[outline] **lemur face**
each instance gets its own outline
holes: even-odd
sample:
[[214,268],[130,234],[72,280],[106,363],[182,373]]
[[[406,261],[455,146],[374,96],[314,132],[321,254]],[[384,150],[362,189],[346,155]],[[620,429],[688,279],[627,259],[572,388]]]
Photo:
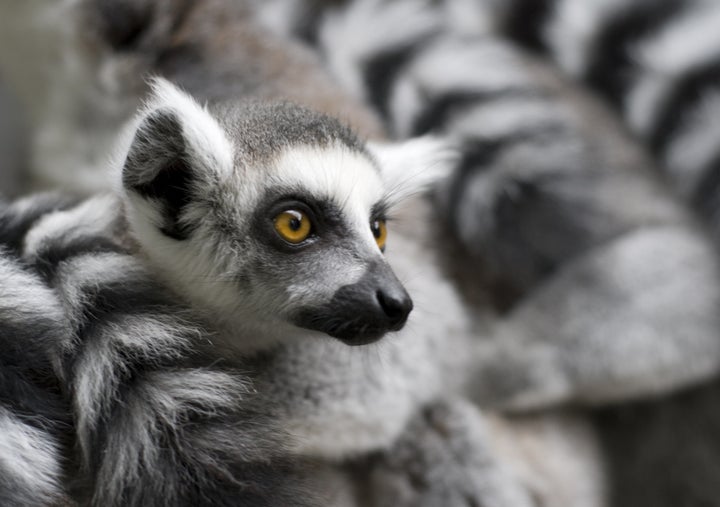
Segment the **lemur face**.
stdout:
[[209,112],[166,82],[157,82],[153,99],[140,117],[122,165],[122,181],[130,225],[148,258],[178,291],[215,318],[272,339],[282,334],[297,335],[299,330],[327,334],[349,344],[366,344],[403,327],[412,309],[412,300],[382,255],[388,241],[388,213],[397,202],[443,172],[449,159],[444,143],[427,139],[397,147],[366,146],[335,120],[289,104],[215,105]]

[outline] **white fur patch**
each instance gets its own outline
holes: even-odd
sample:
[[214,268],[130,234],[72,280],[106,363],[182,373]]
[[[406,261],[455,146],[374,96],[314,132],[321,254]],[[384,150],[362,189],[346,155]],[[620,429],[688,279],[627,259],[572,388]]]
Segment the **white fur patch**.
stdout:
[[444,5],[448,23],[448,29],[457,34],[465,34],[475,37],[479,35],[491,35],[500,28],[499,23],[502,17],[503,0],[447,0]]
[[[414,61],[397,83],[391,95],[390,108],[396,134],[406,137],[411,134],[413,123],[419,113],[427,104],[428,98],[450,92],[466,91],[479,94],[502,92],[509,89],[526,89],[530,80],[523,64],[515,53],[506,45],[488,40],[469,45],[465,39],[444,39],[425,51],[420,58]],[[470,69],[483,69],[478,72],[471,72]]]
[[408,198],[425,190],[435,183],[449,176],[456,163],[459,153],[449,141],[436,137],[426,136],[399,143],[369,143],[368,147],[377,159],[381,167],[385,191],[385,200],[392,206],[397,205]]
[[0,257],[0,309],[3,319],[10,320],[17,319],[18,323],[23,323],[31,320],[34,313],[54,319],[59,323],[64,321],[62,309],[59,304],[57,299],[52,291],[33,276],[26,271],[19,268],[17,264]]
[[339,206],[349,224],[354,227],[358,237],[364,237],[368,245],[376,245],[369,226],[372,207],[383,199],[385,190],[383,183],[375,167],[364,157],[340,145],[321,148],[303,147],[292,147],[279,156],[270,177],[270,181],[265,183],[268,187],[277,186],[282,187],[287,186],[303,188],[311,195],[321,198],[327,198]]
[[631,126],[640,134],[647,134],[656,119],[658,106],[670,91],[675,80],[695,67],[714,59],[720,49],[720,32],[716,29],[720,21],[720,7],[716,4],[710,4],[689,10],[686,15],[676,20],[654,38],[645,41],[634,48],[632,52],[639,67],[643,72],[642,77],[630,93],[626,106]]
[[[348,8],[328,15],[319,33],[320,44],[325,48],[329,66],[338,79],[352,92],[359,97],[364,97],[365,93],[362,75],[363,63],[373,56],[388,49],[411,44],[438,29],[440,24],[436,11],[431,8],[427,0],[417,1],[400,0],[393,2],[382,0],[362,0],[351,3]],[[368,27],[372,27],[373,36],[368,38]]]
[[455,120],[452,125],[453,134],[463,138],[492,140],[531,130],[538,130],[548,124],[567,124],[573,122],[570,113],[564,103],[551,100],[544,97],[539,98],[527,97],[512,97],[498,99],[476,106]]
[[645,68],[661,77],[667,77],[679,75],[700,64],[715,59],[720,49],[720,31],[716,29],[720,23],[720,5],[714,2],[710,2],[687,10],[685,14],[676,19],[655,37],[645,41],[635,48],[634,53],[642,68]]
[[61,470],[57,445],[47,434],[20,421],[4,408],[0,407],[0,461],[2,469],[10,471],[13,480],[17,481],[39,499],[43,498],[50,503],[58,499]]
[[186,147],[195,164],[205,169],[215,172],[222,177],[226,177],[233,172],[234,162],[234,148],[222,128],[209,112],[190,96],[163,78],[154,78],[152,82],[152,91],[143,108],[126,128],[117,145],[113,166],[114,167],[116,188],[121,189],[122,169],[135,135],[147,116],[161,109],[168,109],[176,114],[181,125]]
[[589,54],[593,47],[598,30],[606,25],[608,18],[630,4],[625,0],[562,0],[555,6],[555,11],[546,30],[546,39],[555,57],[562,68],[573,75],[578,76],[582,75],[586,70]]
[[24,240],[24,254],[26,258],[33,258],[44,242],[55,240],[67,240],[71,237],[81,237],[87,235],[106,235],[112,224],[118,219],[118,202],[110,195],[100,195],[85,201],[79,205],[68,210],[54,212],[43,216],[33,228],[29,231]]

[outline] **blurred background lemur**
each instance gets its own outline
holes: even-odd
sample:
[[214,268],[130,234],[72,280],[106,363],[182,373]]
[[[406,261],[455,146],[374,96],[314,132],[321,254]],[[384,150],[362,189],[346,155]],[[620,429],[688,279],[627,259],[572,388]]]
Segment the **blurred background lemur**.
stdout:
[[[717,481],[712,379],[718,370],[718,265],[711,235],[680,197],[688,197],[703,210],[712,209],[712,44],[694,43],[659,71],[652,55],[680,45],[687,30],[702,31],[717,9],[705,2],[464,2],[227,2],[81,1],[65,29],[47,33],[66,54],[47,93],[23,86],[22,52],[2,51],[10,82],[18,93],[50,98],[31,101],[27,117],[42,124],[30,141],[34,184],[86,191],[106,188],[112,180],[102,161],[122,126],[146,98],[148,74],[159,74],[187,90],[193,99],[161,81],[117,148],[114,178],[121,195],[76,202],[54,196],[32,197],[2,208],[3,332],[12,351],[20,340],[38,344],[31,357],[8,354],[4,426],[15,432],[1,444],[11,464],[1,493],[13,503],[62,502],[64,497],[96,504],[211,504],[510,505],[714,505]],[[381,282],[351,264],[370,261],[380,273],[377,248],[392,199],[371,199],[414,174],[417,187],[434,183],[431,201],[411,199],[389,226],[387,258],[406,283],[416,307],[403,331],[359,350],[312,336],[287,343],[287,326],[314,329],[348,341],[366,341],[383,334],[376,315],[358,315],[356,325],[338,326],[332,313],[309,319],[292,314],[298,300],[322,302],[341,275],[366,288]],[[311,273],[309,256],[297,256],[284,273],[264,249],[263,231],[304,235],[307,221],[331,215],[334,200],[336,222],[315,224],[344,246],[322,256],[334,269]],[[263,210],[274,222],[250,226],[269,198],[262,189],[290,184],[303,204],[324,194],[331,205]],[[393,148],[364,139],[382,140],[384,131],[399,139],[434,132],[459,148],[450,177],[440,178],[451,159],[440,142],[421,138]],[[360,140],[331,120],[300,108],[235,105],[244,96],[267,102],[284,98],[336,117],[360,133]],[[563,70],[604,92],[628,123],[563,75]],[[47,330],[25,332],[39,315],[30,300],[43,300]],[[397,296],[394,325],[402,326],[404,297]],[[38,20],[34,6],[6,8]],[[252,330],[252,342],[238,343],[236,329]],[[703,382],[706,387],[672,397],[672,392]],[[25,472],[43,464],[40,480]],[[349,181],[354,191],[339,199]]]

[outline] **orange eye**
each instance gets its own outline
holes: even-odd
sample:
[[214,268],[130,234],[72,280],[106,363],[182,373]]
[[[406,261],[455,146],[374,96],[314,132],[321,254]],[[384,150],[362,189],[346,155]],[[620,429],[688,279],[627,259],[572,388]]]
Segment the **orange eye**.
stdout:
[[275,229],[282,239],[292,244],[298,244],[307,239],[311,232],[312,227],[311,222],[307,215],[300,211],[291,209],[282,212],[275,217],[274,222]]
[[387,235],[386,221],[381,219],[373,220],[370,225],[372,233],[375,238],[376,242],[381,250],[384,252]]

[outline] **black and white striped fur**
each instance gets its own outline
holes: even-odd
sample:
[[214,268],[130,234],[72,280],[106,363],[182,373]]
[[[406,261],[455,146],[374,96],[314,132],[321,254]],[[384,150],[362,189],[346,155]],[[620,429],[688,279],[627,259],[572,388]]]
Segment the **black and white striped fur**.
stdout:
[[[511,251],[510,255],[501,254],[499,261],[494,261],[494,265],[500,265],[500,269],[493,266],[493,269],[497,269],[501,276],[511,276],[510,284],[519,285],[519,289],[516,288],[511,291],[509,299],[511,303],[517,299],[517,292],[522,293],[529,285],[553,272],[553,268],[557,269],[553,263],[560,264],[560,260],[582,258],[581,252],[609,238],[623,238],[621,233],[636,226],[637,222],[644,223],[648,222],[653,223],[656,221],[663,224],[668,224],[670,231],[670,237],[677,237],[681,243],[686,243],[687,249],[682,252],[680,258],[671,258],[669,262],[677,262],[679,266],[688,263],[698,263],[701,267],[696,274],[697,279],[714,278],[714,265],[708,253],[707,245],[696,233],[691,230],[693,226],[689,226],[690,232],[686,234],[682,231],[687,227],[688,219],[682,216],[682,212],[677,211],[676,206],[670,202],[667,198],[662,196],[663,192],[659,191],[660,196],[658,199],[659,204],[659,209],[647,214],[642,210],[638,211],[638,216],[614,218],[614,220],[610,220],[611,227],[600,229],[599,238],[586,239],[587,244],[583,244],[578,247],[574,246],[564,249],[559,252],[544,253],[541,247],[539,254],[533,251],[533,255],[539,257],[541,261],[544,261],[543,257],[550,257],[550,268],[546,267],[543,262],[531,262],[530,276],[520,272],[519,280],[513,280],[512,277],[517,275],[512,269],[503,268],[504,261],[511,266],[515,254]],[[573,287],[576,282],[566,282],[564,283],[559,283],[559,288],[554,290],[549,289],[545,301],[559,301],[560,303],[554,310],[562,315],[564,311],[571,312],[571,308],[563,303],[568,301],[567,286]],[[608,261],[596,263],[589,263],[585,269],[579,268],[575,274],[567,275],[572,279],[582,279],[588,276],[588,272],[592,275],[598,273],[607,273],[607,265],[614,265],[614,256],[615,252],[611,247]],[[550,392],[541,393],[542,396],[549,396],[551,400],[555,401],[563,398],[568,395],[567,386],[561,382],[559,385],[550,385]],[[649,184],[641,182],[634,182],[633,178],[629,178],[633,192],[638,191],[636,187],[641,188],[640,192],[648,192],[651,196],[655,194],[655,184]],[[706,312],[704,308],[702,314],[703,319],[699,327],[706,333],[708,328],[713,329],[715,324],[712,317],[711,312]],[[543,354],[544,350],[541,347],[539,359],[550,358],[547,363],[538,363],[541,367],[540,373],[542,373],[542,368],[547,367],[551,370],[557,366],[555,362],[556,358],[552,354]],[[555,329],[553,325],[558,319],[558,313],[550,312],[546,312],[550,317],[548,320],[549,333],[554,333]],[[518,333],[522,336],[527,323],[523,323],[523,312],[519,312],[520,317],[518,320],[519,324],[512,334]],[[712,355],[706,350],[701,347],[707,342],[701,341],[700,354],[706,356],[709,361],[708,369],[713,370]],[[618,290],[622,293],[629,293],[635,290],[637,286],[632,284],[627,287],[619,287],[611,286],[611,289]],[[522,405],[527,404],[541,404],[547,401],[547,398],[540,398],[540,402],[537,399],[523,400],[516,402]],[[430,121],[425,122],[435,128],[444,121],[442,117],[439,119],[429,114]],[[601,210],[600,214],[615,211],[610,204],[601,202],[598,206]],[[493,55],[494,50],[491,43],[488,47],[483,45],[479,53]],[[681,325],[688,322],[697,316],[691,312],[689,318],[679,318]],[[676,313],[672,313],[673,320],[677,320],[677,315],[685,317],[683,306]],[[697,295],[704,301],[714,301],[713,296],[709,297],[707,293]],[[535,139],[531,139],[530,145],[532,149],[527,151],[537,154],[533,149],[543,149],[542,143],[540,146],[532,146]],[[524,312],[532,316],[538,314],[538,309],[529,305],[531,309]],[[662,242],[666,238],[661,234],[660,239],[653,241],[652,234],[649,242],[654,245]],[[677,236],[673,235],[677,232],[672,230],[675,221],[681,224],[678,228],[680,231]],[[678,378],[674,376],[668,380],[671,386],[675,386]],[[591,299],[587,304],[591,307],[595,308],[598,302]],[[697,371],[692,371],[687,373],[692,379],[697,378]],[[640,390],[647,388],[641,383],[648,381],[643,376],[640,380]],[[656,379],[654,376],[651,380],[651,388],[657,388]],[[680,371],[680,382],[684,382],[686,372]],[[518,264],[521,266],[527,266],[529,262],[525,259]],[[591,393],[596,388],[597,384],[591,384],[589,389]],[[640,250],[653,247],[644,246],[642,241],[640,241]],[[700,375],[706,375],[708,370],[702,367]],[[579,142],[581,152],[585,155],[583,143]],[[613,304],[613,300],[606,301],[601,298],[600,302],[604,302],[608,304]],[[395,62],[402,61],[403,55],[401,50],[399,57]],[[569,140],[575,142],[574,135],[570,134]],[[449,53],[453,52],[453,45],[449,44]],[[650,280],[655,275],[651,272],[647,276]],[[666,309],[662,305],[664,302],[661,297],[660,309]],[[405,124],[398,123],[398,125],[404,125],[407,129],[409,124],[406,121]],[[600,385],[607,379],[601,376]],[[625,162],[629,164],[628,160],[634,160],[633,157],[628,157]],[[527,370],[521,367],[516,370],[523,372]],[[586,328],[581,322],[578,327],[584,329]],[[622,391],[619,395],[624,397],[627,393]],[[510,359],[517,357],[514,353],[510,355]],[[652,375],[658,372],[650,368]],[[618,395],[611,391],[610,397]],[[540,311],[545,310],[544,306],[540,305]],[[658,311],[658,307],[653,306],[653,311]],[[560,125],[565,119],[560,117]],[[555,297],[559,293],[563,296],[559,298]],[[475,101],[475,97],[471,97],[471,101]],[[624,177],[620,177],[620,181],[624,181]],[[534,372],[531,367],[527,371]],[[530,378],[531,382],[538,379]],[[527,317],[525,320],[535,320]],[[514,238],[509,244],[513,245]],[[621,249],[628,248],[622,245]],[[503,256],[507,257],[509,261],[503,258]],[[382,72],[377,73],[382,77]],[[412,108],[407,109],[412,113]],[[600,161],[597,165],[603,165]],[[516,181],[510,181],[514,185]],[[482,188],[483,184],[477,184]],[[601,396],[607,396],[607,394],[601,394]],[[522,155],[523,149],[519,150]],[[567,139],[560,137],[563,141]],[[634,243],[630,241],[631,247]],[[673,369],[674,374],[678,372]],[[431,23],[430,28],[434,29]],[[390,89],[387,85],[385,89]],[[391,116],[391,121],[395,121]],[[543,168],[539,168],[541,173]],[[540,298],[541,303],[544,298]],[[574,334],[569,338],[574,338]],[[704,340],[705,336],[700,337]],[[670,352],[675,353],[674,349]],[[411,56],[414,53],[410,51]],[[571,127],[574,126],[571,121]],[[474,145],[475,139],[472,139]],[[470,200],[465,202],[474,202]],[[690,262],[686,259],[692,259]],[[687,258],[682,256],[687,255]],[[637,284],[642,286],[642,283]],[[482,96],[480,99],[482,103]],[[487,150],[480,150],[484,152]]]
[[662,172],[677,191],[695,205],[715,228],[717,221],[720,124],[716,121],[718,107],[718,62],[720,58],[720,40],[715,29],[720,18],[720,7],[717,2],[704,0],[644,0],[633,2],[612,1],[554,0],[471,3],[449,0],[443,3],[446,10],[453,11],[453,6],[468,19],[476,21],[476,27],[469,22],[459,28],[506,37],[553,61],[565,72],[599,94],[621,114],[631,133],[642,140],[661,164]]
[[[72,333],[55,363],[71,401],[75,433],[73,497],[93,505],[306,505],[312,497],[294,481],[298,480],[326,505],[358,505],[357,492],[338,478],[346,464],[352,468],[349,484],[370,473],[370,482],[379,481],[375,502],[385,505],[390,478],[373,474],[386,467],[400,486],[406,479],[394,449],[428,456],[428,466],[418,473],[448,475],[441,488],[411,488],[404,505],[415,505],[463,482],[469,490],[457,498],[460,506],[469,498],[511,506],[532,505],[528,489],[549,499],[566,497],[587,506],[601,505],[600,472],[592,435],[580,419],[559,414],[541,414],[537,422],[560,431],[571,427],[577,443],[571,454],[556,444],[557,434],[524,429],[502,420],[485,430],[482,414],[461,409],[462,420],[447,420],[453,430],[439,430],[442,444],[425,447],[424,430],[426,414],[420,409],[452,393],[460,394],[476,342],[460,300],[437,269],[431,255],[413,241],[397,233],[387,254],[419,303],[407,330],[366,351],[297,331],[297,339],[262,344],[262,353],[248,357],[237,354],[245,337],[238,327],[232,344],[222,338],[223,328],[203,320],[204,308],[216,302],[192,300],[192,310],[177,300],[197,298],[199,294],[176,294],[166,272],[163,284],[147,268],[154,265],[151,255],[163,254],[169,267],[181,246],[168,243],[160,250],[126,223],[127,207],[149,205],[138,200],[157,199],[154,213],[167,211],[169,195],[125,197],[99,196],[70,207],[28,200],[32,214],[12,216],[22,261],[57,293]],[[192,127],[216,119],[168,84],[158,84],[157,94],[138,118],[143,121],[159,110],[173,111],[183,129],[188,167],[213,190],[212,168],[198,163],[223,156],[217,139],[209,139],[210,145],[199,144]],[[559,470],[528,472],[523,451],[497,451],[492,434],[516,431],[533,440],[544,453],[563,458]],[[189,241],[199,230],[191,215],[181,219],[190,238],[171,238],[178,242]],[[144,138],[149,151],[163,146],[152,144],[152,131],[141,130],[129,150]],[[195,205],[205,201],[197,179],[189,180]],[[474,469],[486,475],[478,488],[466,477]],[[223,279],[195,280],[220,287]],[[144,226],[162,228],[168,222],[160,220]],[[345,169],[351,169],[352,154],[346,154]],[[132,156],[125,160],[127,167],[140,161]],[[374,466],[363,461],[371,455],[378,461]],[[238,214],[234,227],[242,226],[243,214]],[[227,189],[240,197],[243,188]],[[420,265],[423,277],[411,276]],[[213,241],[228,241],[224,233]],[[156,190],[171,193],[173,186]],[[237,297],[251,299],[252,292]]]
[[[120,208],[129,222],[125,231],[142,269],[151,269],[174,295],[192,306],[194,318],[211,320],[213,334],[197,345],[205,354],[235,371],[249,370],[257,398],[281,431],[270,430],[270,436],[289,434],[295,438],[272,449],[328,466],[367,454],[388,452],[422,408],[451,393],[462,393],[477,338],[463,303],[438,268],[432,253],[416,238],[393,233],[386,257],[410,289],[418,305],[405,329],[368,351],[352,349],[293,322],[291,310],[306,302],[323,302],[329,293],[362,279],[363,271],[387,274],[385,262],[367,228],[374,209],[385,210],[442,174],[448,160],[444,144],[425,138],[394,147],[361,143],[334,120],[291,105],[245,104],[217,98],[222,83],[198,81],[197,67],[175,68],[171,75],[211,100],[206,109],[167,83],[160,82],[146,108],[140,114],[119,154],[116,176],[123,200]],[[124,428],[168,417],[184,430],[170,477],[188,467],[197,473],[188,487],[203,489],[204,447],[196,441],[173,403],[149,404],[144,389],[174,398],[175,383],[168,386],[155,378],[137,378],[141,409],[133,412],[101,405],[113,384],[140,369],[115,350],[114,339],[88,340],[89,349],[78,349],[78,357],[107,342],[109,349],[78,364],[74,396],[81,458],[90,472],[103,471],[93,452],[106,443],[101,438],[122,439]],[[581,419],[576,421],[580,453],[551,450],[557,439],[532,430],[530,438],[554,456],[563,456],[563,465],[550,473],[558,487],[540,488],[517,457],[481,459],[493,470],[499,461],[502,472],[487,475],[499,498],[512,498],[501,491],[514,491],[512,505],[532,505],[528,489],[546,491],[550,498],[567,495],[581,505],[600,505],[602,481],[592,437]],[[272,239],[263,236],[274,192],[288,192],[288,184],[296,199],[330,204],[332,222],[345,228],[334,242],[320,243],[320,254],[311,257],[280,255],[268,247]],[[93,263],[114,249],[95,232],[116,229],[114,219],[104,213],[99,201],[88,201],[70,214],[80,219],[92,254],[75,265],[64,263],[69,279],[60,279],[74,316],[75,297]],[[116,475],[89,475],[92,497],[112,503],[141,502],[163,493],[162,476],[145,474],[122,461]],[[45,243],[62,245],[70,235],[62,225],[68,216],[50,216],[25,238],[30,262]],[[150,360],[147,370],[175,371],[162,340],[157,350],[141,350]],[[150,446],[143,430],[121,451],[152,456],[164,448]],[[144,287],[131,265],[121,263],[113,275]],[[92,427],[94,416],[113,409],[128,417],[117,428],[109,416]],[[568,426],[564,416],[543,414],[537,417],[558,431]],[[229,449],[210,464],[230,468],[237,460]],[[183,368],[183,325],[171,348]],[[234,423],[234,412],[223,405],[210,415]],[[198,403],[218,404],[216,391],[198,392]],[[215,72],[232,62],[200,59],[201,65]],[[484,502],[490,490],[480,489],[467,501]],[[114,320],[101,311],[91,330]],[[213,431],[212,418],[198,422],[197,431]],[[279,472],[261,483],[287,480],[287,475]],[[255,414],[245,414],[240,421],[257,426]],[[214,500],[219,503],[230,497],[223,486]],[[183,454],[185,438],[198,450]],[[65,271],[50,269],[46,276],[65,276]],[[180,430],[161,424],[162,435]],[[483,438],[484,433],[470,431],[467,439]],[[103,290],[104,283],[90,283],[92,290]],[[263,434],[251,433],[249,439],[262,441]],[[216,381],[225,393],[229,382]],[[244,357],[250,350],[256,354],[251,361]],[[312,325],[333,317],[324,315]]]
[[523,2],[513,2],[502,18],[510,34],[529,48],[549,56],[565,71],[599,93],[620,112],[633,133],[644,141],[660,161],[673,187],[700,209],[714,227],[717,221],[720,126],[717,121],[718,67],[720,44],[715,28],[720,17],[720,7],[716,2],[700,0],[617,2],[586,2],[573,0],[539,1],[537,15],[531,20],[521,14],[526,7]]
[[41,196],[16,202],[2,210],[0,233],[5,252],[0,267],[3,277],[1,302],[4,349],[2,368],[2,462],[5,467],[0,487],[0,499],[7,505],[52,505],[68,497],[82,505],[316,505],[313,495],[303,484],[293,460],[287,457],[285,435],[268,416],[247,375],[197,351],[212,338],[211,333],[129,253],[122,240],[122,219],[115,199],[105,195],[72,205],[67,200]]
[[[3,352],[0,358],[0,504],[21,506],[62,505],[67,499],[66,490],[69,462],[67,450],[71,442],[72,428],[69,408],[62,384],[55,367],[62,350],[69,345],[71,338],[70,328],[59,299],[37,274],[19,259],[17,245],[25,228],[21,223],[38,209],[26,202],[14,208],[6,204],[0,205],[0,343]],[[36,204],[44,205],[39,199]]]

